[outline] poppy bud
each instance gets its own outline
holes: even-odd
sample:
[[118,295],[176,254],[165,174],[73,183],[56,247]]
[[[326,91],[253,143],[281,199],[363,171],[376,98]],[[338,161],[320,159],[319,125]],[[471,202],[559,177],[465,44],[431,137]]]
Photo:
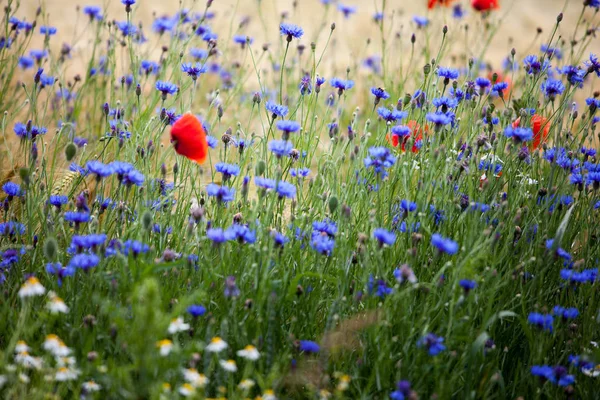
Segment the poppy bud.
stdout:
[[257,176],[261,176],[265,171],[266,167],[266,164],[264,160],[260,160],[256,165],[255,170],[255,172]]
[[45,240],[43,250],[44,250],[44,254],[46,258],[49,262],[53,262],[56,260],[56,256],[58,251],[58,244],[55,238],[51,237],[49,237]]
[[151,227],[153,222],[153,217],[151,212],[149,211],[145,211],[142,217],[142,225],[145,230],[150,230]]
[[74,157],[76,154],[76,150],[77,148],[75,144],[74,143],[70,143],[66,146],[65,151],[65,156],[67,160],[67,161],[71,161]]
[[430,64],[426,64],[423,69],[425,76],[428,76],[431,71],[431,66]]
[[328,207],[329,205],[329,210],[331,214],[335,213],[339,204],[338,198],[335,196],[331,196],[329,200]]

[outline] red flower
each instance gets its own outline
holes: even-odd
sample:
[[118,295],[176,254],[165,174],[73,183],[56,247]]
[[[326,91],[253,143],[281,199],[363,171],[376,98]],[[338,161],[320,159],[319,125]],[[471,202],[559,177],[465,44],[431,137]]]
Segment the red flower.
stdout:
[[[423,131],[420,126],[416,121],[412,120],[407,123],[407,125],[411,130],[411,136],[415,139],[411,151],[416,154],[419,150],[418,142],[422,141],[423,137]],[[385,139],[394,147],[398,147],[398,145],[401,144],[401,148],[402,152],[406,152],[406,144],[408,140],[409,136],[405,136],[402,141],[402,143],[400,143],[400,137],[394,134],[390,135],[388,134]],[[425,126],[425,132],[428,132],[428,126]]]
[[[550,124],[548,123],[548,119],[536,114],[531,117],[531,125],[534,135],[532,143],[532,149],[538,149],[541,144],[546,141],[550,128]],[[514,129],[520,126],[521,118],[517,118],[512,125]]]
[[190,113],[183,115],[180,119],[175,122],[171,129],[171,140],[175,150],[178,154],[182,155],[191,160],[201,164],[205,161],[208,153],[208,146],[205,131],[199,119]]
[[499,8],[498,0],[472,0],[472,6],[475,10],[480,11],[488,11],[490,10]]
[[437,6],[448,6],[455,0],[428,0],[428,8],[431,9],[432,9]]

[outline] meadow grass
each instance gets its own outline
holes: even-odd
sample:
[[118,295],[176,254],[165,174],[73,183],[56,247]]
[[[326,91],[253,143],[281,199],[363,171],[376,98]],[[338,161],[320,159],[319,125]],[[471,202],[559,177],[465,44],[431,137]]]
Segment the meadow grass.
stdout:
[[[157,17],[150,28],[137,24],[136,12],[144,1],[124,0],[120,15],[105,15],[100,7],[81,7],[77,35],[61,47],[61,27],[54,28],[43,7],[34,15],[21,15],[19,1],[7,0],[0,35],[2,159],[0,229],[0,394],[7,399],[67,398],[136,399],[204,398],[499,399],[598,398],[600,308],[597,297],[600,168],[595,151],[600,94],[593,89],[600,74],[600,63],[594,54],[598,0],[565,4],[583,10],[576,26],[561,26],[562,14],[534,40],[533,49],[511,51],[502,66],[485,63],[486,52],[502,21],[502,8],[476,11],[491,1],[433,6],[427,17],[409,21],[416,35],[393,38],[394,17],[389,0],[375,1],[358,9],[323,0],[324,22],[309,32],[294,24],[293,15],[265,15],[261,1],[255,2],[264,37],[246,37],[248,21],[235,14],[221,21],[212,11],[212,0]],[[372,48],[376,43],[379,55],[359,54],[354,64],[333,75],[338,27],[325,21],[339,11],[350,25],[355,12],[374,12]],[[198,116],[209,135],[209,158],[201,165],[176,154],[168,139],[171,126],[188,111]],[[473,42],[465,46],[463,18],[469,18]],[[71,54],[75,44],[88,43],[85,53]],[[279,30],[270,29],[267,20],[281,18]],[[435,14],[444,12],[449,23],[443,26]]]

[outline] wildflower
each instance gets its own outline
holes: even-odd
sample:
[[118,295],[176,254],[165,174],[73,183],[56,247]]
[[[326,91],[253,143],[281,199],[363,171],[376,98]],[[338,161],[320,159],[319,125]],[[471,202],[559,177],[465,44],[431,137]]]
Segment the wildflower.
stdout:
[[138,34],[138,28],[133,24],[129,22],[125,21],[117,21],[116,24],[117,28],[122,32],[123,37],[134,36],[137,32]]
[[235,189],[226,186],[222,186],[212,183],[207,186],[206,191],[207,191],[207,195],[211,197],[215,197],[219,203],[226,203],[235,200]]
[[181,316],[177,318],[173,319],[169,325],[168,329],[168,333],[170,334],[174,334],[180,332],[186,331],[190,329],[190,325],[184,322],[184,320]]
[[80,374],[79,370],[72,368],[66,367],[62,367],[60,368],[59,368],[55,375],[55,380],[60,382],[65,381],[77,380]]
[[446,97],[443,97],[439,98],[433,99],[432,104],[439,109],[441,108],[441,112],[445,113],[450,109],[451,109],[455,108],[458,104],[457,100]]
[[444,126],[452,123],[452,119],[448,114],[440,112],[437,112],[433,113],[427,113],[426,118],[427,120],[435,125],[436,131],[443,127]]
[[31,349],[24,340],[19,340],[16,345],[15,348],[15,352],[18,353],[22,353],[31,351]]
[[279,117],[284,118],[288,113],[288,107],[274,103],[269,101],[268,100],[265,104],[265,106],[266,110],[271,114],[273,119],[277,117]]
[[458,19],[462,18],[465,14],[465,12],[463,9],[461,4],[457,4],[453,7],[452,11],[454,12],[452,14],[454,18]]
[[292,184],[283,181],[279,181],[276,186],[276,190],[280,199],[287,198],[294,199],[296,196],[296,186]]
[[219,360],[219,363],[220,365],[225,371],[233,373],[237,371],[237,366],[235,362],[236,361],[229,359],[231,360]]
[[219,245],[227,241],[228,241],[228,239],[223,230],[224,229],[218,228],[211,228],[207,230],[206,234],[209,240],[210,239],[215,245]]
[[47,291],[37,278],[32,276],[33,277],[29,277],[21,287],[18,293],[20,298],[25,298],[29,297],[40,296],[44,294]]
[[471,4],[474,9],[481,12],[484,11],[488,11],[499,8],[498,0],[472,0]]
[[25,233],[26,229],[25,225],[17,222],[10,221],[5,223],[0,223],[0,236],[7,236],[22,235]]
[[187,308],[187,312],[195,318],[202,316],[206,313],[206,309],[204,306],[200,305],[192,305]]
[[316,342],[307,340],[300,340],[299,345],[299,350],[308,354],[314,353],[318,353],[320,351],[320,347]]
[[356,13],[357,9],[355,6],[344,5],[344,4],[339,3],[338,6],[338,10],[343,13],[343,14],[345,18],[349,18],[352,14]]
[[541,84],[541,89],[552,102],[556,97],[564,92],[565,88],[563,84],[560,80],[553,79],[549,79]]
[[98,265],[100,261],[100,259],[97,255],[93,254],[89,254],[81,253],[82,254],[77,254],[71,258],[67,267],[69,269],[74,270],[81,269],[87,272],[92,268]]
[[302,179],[308,177],[311,172],[312,171],[308,168],[297,168],[299,169],[294,168],[290,170],[290,174],[292,177],[296,177],[300,179]]
[[131,255],[134,257],[147,253],[150,249],[150,246],[140,241],[134,240],[129,239],[123,243],[123,254],[127,256]]
[[330,83],[333,88],[338,89],[338,95],[341,96],[344,92],[345,91],[350,89],[354,87],[354,81],[350,80],[345,80],[337,78],[332,78],[331,80],[330,78]]
[[206,347],[205,349],[207,352],[218,353],[219,353],[224,350],[228,347],[228,344],[219,337],[214,337]]
[[58,283],[59,287],[62,286],[62,279],[67,276],[74,276],[75,270],[72,266],[63,267],[61,263],[48,263],[46,266],[46,270],[49,274],[58,276]]
[[543,381],[549,381],[560,386],[567,386],[571,385],[575,382],[575,378],[567,373],[567,368],[560,366],[550,367],[546,365],[540,366],[536,365],[531,368],[532,375],[537,376]]
[[504,97],[504,91],[505,91],[509,88],[509,84],[506,82],[498,82],[492,86],[492,88],[490,92],[491,95],[496,96],[502,98]]
[[371,92],[375,98],[374,103],[375,105],[379,104],[380,100],[386,100],[390,98],[390,94],[385,91],[385,90],[381,88],[377,88],[373,87],[372,89],[371,87]]
[[565,75],[567,80],[571,85],[576,86],[582,86],[582,85],[586,72],[585,70],[578,67],[572,66],[566,66],[562,68],[560,72]]
[[202,388],[206,386],[209,381],[207,377],[203,374],[198,373],[198,371],[194,368],[190,368],[188,369],[183,369],[183,374],[184,380],[194,388]]
[[168,339],[165,339],[158,341],[156,345],[159,349],[159,351],[160,355],[164,357],[169,355],[173,347],[173,342]]
[[247,345],[244,349],[236,351],[238,356],[250,361],[255,361],[259,359],[260,358],[260,354],[254,345]]
[[278,129],[284,132],[284,138],[288,137],[290,133],[292,133],[297,132],[301,127],[299,122],[286,120],[280,120],[282,121],[278,121],[276,125]]
[[49,36],[55,35],[57,33],[57,29],[56,27],[48,26],[41,26],[40,29],[40,34],[44,35]]
[[459,281],[459,284],[463,289],[465,293],[466,294],[467,294],[472,290],[477,287],[477,283],[475,281],[466,279],[463,279]]
[[100,7],[98,6],[86,6],[84,7],[83,8],[83,12],[84,14],[89,16],[90,20],[91,21],[95,19],[100,20],[102,19],[102,11]]
[[407,265],[402,265],[401,267],[394,270],[394,277],[396,278],[397,282],[401,284],[405,282],[408,282],[414,284],[418,281],[415,275],[413,270]]
[[428,0],[428,9],[432,9],[437,6],[448,6],[455,0]]
[[445,253],[451,255],[456,254],[459,249],[458,243],[450,239],[445,238],[438,234],[433,234],[431,240],[431,244],[438,249],[439,253]]
[[559,306],[555,306],[553,309],[553,315],[562,318],[563,320],[574,319],[579,315],[579,311],[575,308],[567,308]]
[[541,329],[551,332],[553,331],[553,316],[550,314],[542,314],[533,312],[529,314],[528,318],[528,322],[532,325],[536,326]]
[[25,56],[20,56],[18,62],[19,67],[25,70],[30,68],[33,67],[34,63],[34,61],[32,58]]
[[407,400],[413,398],[417,398],[417,396],[413,395],[413,391],[411,389],[411,385],[409,381],[403,380],[397,383],[396,390],[389,395],[392,400]]
[[254,387],[255,386],[255,382],[251,379],[243,379],[238,385],[239,388],[244,391],[248,391]]
[[178,92],[179,89],[176,85],[169,82],[161,81],[157,81],[155,86],[157,90],[161,92],[162,94],[163,100],[165,100],[167,96],[167,95],[171,94],[172,95]]
[[519,128],[521,127],[514,128],[511,126],[505,127],[504,133],[506,137],[511,138],[517,143],[527,142],[532,140],[534,135],[531,128]]
[[385,245],[389,245],[389,246],[393,245],[396,239],[396,235],[392,232],[390,232],[385,229],[381,228],[376,228],[373,233],[373,237],[378,241],[380,246],[382,247]]
[[197,62],[197,63],[194,64],[190,63],[183,63],[181,66],[181,70],[186,73],[189,77],[191,77],[193,81],[196,81],[199,76],[207,72],[207,67]]
[[238,176],[240,172],[240,167],[234,164],[229,164],[220,162],[215,165],[215,170],[223,175],[223,181],[227,181],[228,180],[233,176]]
[[235,298],[240,296],[240,291],[236,284],[236,281],[234,276],[228,276],[225,281],[225,283],[224,296],[228,298],[232,297]]
[[588,68],[588,72],[591,73],[595,72],[599,78],[600,76],[600,61],[599,61],[597,56],[593,54],[590,54],[589,59],[589,60],[585,62],[586,67]]
[[552,47],[546,44],[542,44],[540,48],[541,52],[545,54],[543,55],[546,56],[551,59],[551,58],[555,57],[559,60],[563,58],[563,54],[560,48]]
[[182,396],[187,397],[193,396],[195,394],[196,390],[191,384],[187,383],[185,383],[179,388],[179,392]]
[[87,381],[82,384],[82,391],[85,393],[90,393],[97,392],[101,390],[101,386],[91,379],[90,381]]
[[10,201],[15,197],[19,197],[23,196],[24,192],[21,189],[20,185],[17,184],[9,181],[2,185],[2,190],[7,196],[7,200]]
[[53,293],[51,293],[50,299],[46,306],[51,313],[54,314],[60,313],[67,314],[69,311],[69,309],[61,298],[57,296]]
[[[531,126],[533,130],[533,140],[532,145],[533,149],[538,149],[540,145],[545,142],[550,130],[550,124],[546,118],[541,116],[535,113],[531,118]],[[522,122],[520,116],[512,125],[513,128],[518,128]]]
[[304,32],[302,28],[294,24],[282,23],[280,26],[280,34],[287,37],[287,42],[291,42],[293,38],[299,39],[303,36]]
[[416,23],[417,28],[422,28],[426,27],[429,23],[429,19],[425,17],[419,16],[413,16],[412,20]]
[[424,347],[427,349],[430,356],[435,356],[446,350],[446,346],[443,343],[445,338],[434,335],[433,333],[429,333],[422,337],[417,343],[417,347]]
[[65,344],[57,335],[53,334],[46,335],[46,337],[44,342],[42,346],[44,350],[45,350],[51,353],[56,357],[65,357],[69,355],[71,351]]
[[272,140],[268,142],[268,147],[271,152],[274,153],[277,158],[280,158],[285,156],[289,156],[293,148],[293,146],[291,142],[284,140]]
[[447,85],[447,81],[454,80],[458,79],[459,75],[459,71],[455,69],[443,67],[439,67],[437,71],[438,78],[439,77],[441,77],[445,79],[443,84]]
[[384,120],[390,122],[394,122],[400,120],[404,118],[408,115],[407,112],[399,111],[395,109],[391,110],[385,107],[379,107],[377,110],[379,116]]
[[64,195],[51,195],[47,203],[55,207],[59,210],[60,210],[62,206],[68,203],[68,197]]
[[256,235],[255,231],[250,230],[246,225],[234,224],[229,228],[225,231],[224,236],[229,240],[234,240],[240,243],[254,243],[256,240]]
[[364,159],[364,164],[366,168],[373,168],[376,174],[385,177],[387,174],[386,169],[390,168],[394,165],[396,161],[396,157],[393,156],[387,148],[383,147],[370,147],[369,150],[369,156]]

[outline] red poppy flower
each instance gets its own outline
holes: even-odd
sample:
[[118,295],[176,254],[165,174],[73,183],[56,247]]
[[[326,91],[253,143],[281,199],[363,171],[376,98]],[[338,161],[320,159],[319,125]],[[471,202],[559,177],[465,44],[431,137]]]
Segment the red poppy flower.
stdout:
[[192,113],[187,113],[174,123],[171,129],[171,138],[175,151],[179,154],[191,160],[201,164],[205,161],[208,153],[208,146],[206,138],[206,133],[200,121]]
[[[416,154],[419,150],[418,142],[422,141],[423,137],[423,131],[420,126],[416,121],[412,120],[407,123],[407,125],[411,130],[411,136],[415,139],[411,151]],[[406,150],[406,144],[409,137],[407,136],[404,137],[400,144],[400,136],[394,134],[390,135],[388,134],[385,139],[394,147],[398,147],[398,145],[401,144],[401,149],[404,153]],[[428,130],[428,126],[425,126],[425,132],[429,131]]]
[[455,0],[428,0],[428,8],[431,9],[432,9],[437,6],[448,6]]
[[[532,143],[532,149],[538,149],[541,144],[545,142],[549,133],[550,128],[550,124],[548,123],[548,119],[536,114],[531,117],[531,127],[534,133],[534,137]],[[513,122],[512,127],[516,128],[520,126],[521,118],[519,118]]]
[[498,1],[500,0],[472,0],[472,6],[475,10],[480,11],[488,11],[490,10],[499,8],[499,4]]

